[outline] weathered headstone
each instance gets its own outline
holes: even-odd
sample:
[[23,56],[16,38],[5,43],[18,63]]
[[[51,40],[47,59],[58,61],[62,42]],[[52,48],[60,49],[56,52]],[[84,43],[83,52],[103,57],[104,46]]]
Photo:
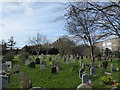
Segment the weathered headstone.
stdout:
[[40,64],[40,59],[38,58],[36,58],[36,64]]
[[83,84],[78,85],[76,90],[92,90],[92,86],[88,84],[84,83],[81,83]]
[[89,82],[89,75],[87,74],[83,74],[82,77],[82,83],[86,83]]
[[66,56],[64,56],[63,61],[66,62]]
[[96,69],[93,67],[91,67],[90,70],[90,75],[91,75],[95,76],[96,74]]
[[6,64],[2,64],[2,70],[6,72],[8,69],[8,68]]
[[12,61],[7,61],[5,62],[8,67],[8,68],[12,68]]
[[49,61],[52,61],[52,57],[49,57]]
[[51,73],[54,74],[58,73],[57,72],[57,71],[56,67],[52,67]]
[[31,68],[35,68],[35,62],[30,62],[30,66]]
[[79,78],[83,78],[82,77],[84,70],[82,67],[79,71]]
[[8,87],[8,76],[4,75],[0,75],[0,86],[3,86],[1,87],[0,88],[2,88],[2,90],[5,89],[9,88]]
[[68,58],[66,63],[69,64],[70,64],[70,58]]
[[111,64],[110,69],[111,72],[114,72],[114,64]]
[[19,73],[20,71],[20,65],[16,64],[13,66],[14,73]]
[[108,62],[106,61],[104,62],[103,63],[103,67],[106,69],[108,65]]
[[86,65],[84,63],[83,62],[82,67],[84,70]]
[[46,61],[42,61],[41,64],[41,70],[47,69],[46,68]]
[[80,59],[80,65],[81,67],[83,63],[83,59]]
[[26,60],[25,63],[25,65],[29,65],[30,64],[30,60]]

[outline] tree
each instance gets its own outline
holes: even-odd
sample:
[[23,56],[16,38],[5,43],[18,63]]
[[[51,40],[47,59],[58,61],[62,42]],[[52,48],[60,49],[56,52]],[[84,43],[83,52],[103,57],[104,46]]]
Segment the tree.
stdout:
[[99,18],[100,16],[99,21],[98,25],[99,24],[98,26],[103,29],[105,33],[108,32],[110,36],[111,35],[114,35],[119,37],[120,39],[120,25],[119,27],[120,23],[120,2],[108,2],[100,4],[101,3],[91,3],[89,2],[90,5],[93,6],[94,10],[99,12]]
[[14,40],[14,37],[12,35],[10,39],[8,39],[8,44],[7,42],[8,48],[9,46],[11,51],[13,49],[13,45],[14,47],[16,43]]
[[2,55],[4,55],[7,51],[7,44],[3,39],[2,41]]
[[67,26],[66,24],[67,30],[68,32],[73,35],[81,39],[81,41],[83,41],[86,46],[90,46],[91,48],[91,55],[93,58],[93,63],[94,61],[94,46],[95,46],[94,44],[105,36],[105,34],[100,34],[100,30],[101,30],[98,26],[97,28],[97,23],[99,19],[99,13],[96,11],[92,10],[88,10],[88,8],[92,8],[92,6],[87,2],[73,2],[75,3],[70,3],[69,8],[67,11],[66,15],[65,13],[65,18],[67,21]]
[[35,37],[29,38],[29,43],[32,45],[34,45],[34,48],[33,48],[37,53],[37,55],[39,55],[39,51],[40,51],[42,47],[42,43],[43,44],[47,42],[46,36],[41,33],[42,34],[38,33],[37,33]]
[[74,41],[70,40],[68,36],[63,36],[61,37],[53,43],[53,47],[57,48],[58,49],[60,54],[63,55],[67,54],[68,55],[72,54],[72,49],[75,44]]

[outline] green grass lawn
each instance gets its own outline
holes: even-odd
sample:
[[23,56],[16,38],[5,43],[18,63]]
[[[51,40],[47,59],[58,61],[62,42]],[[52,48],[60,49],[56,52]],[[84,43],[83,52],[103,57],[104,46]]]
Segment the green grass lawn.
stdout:
[[[52,73],[51,75],[51,70],[52,66],[48,66],[48,63],[50,63],[50,61],[48,61],[48,56],[46,59],[47,63],[47,67],[46,70],[42,71],[39,64],[36,64],[36,68],[29,68],[29,67],[24,65],[21,61],[19,61],[18,57],[15,57],[13,65],[16,64],[20,64],[21,66],[20,72],[25,72],[27,74],[28,78],[31,78],[32,79],[32,83],[33,87],[37,87],[50,88],[76,88],[80,83],[81,85],[81,78],[79,78],[79,73],[78,73],[80,68],[81,68],[79,63],[74,63],[73,59],[71,63],[72,64],[67,64],[60,59],[59,60],[61,63],[61,69],[58,73],[58,74],[53,75]],[[96,70],[97,76],[95,76],[92,78],[91,79],[93,87],[94,88],[110,88],[113,86],[109,85],[105,85],[100,79],[100,77],[104,75],[104,74],[101,73],[102,69],[98,67]],[[20,81],[19,76],[19,74],[12,74],[10,79],[9,88],[20,88],[19,85]],[[120,74],[120,72],[116,71],[117,72],[113,72],[112,75],[114,79],[120,82],[118,79],[118,78]],[[79,67],[74,70],[76,71],[71,71],[71,66],[74,65],[79,65]],[[118,67],[118,63],[117,59],[114,59],[112,63],[114,63],[114,64],[116,68]],[[92,62],[88,59],[84,59],[84,61],[86,64]],[[111,62],[110,61],[107,69],[108,71],[110,70],[110,66]],[[102,61],[96,61],[96,64],[104,62]],[[89,74],[90,73],[89,70],[85,71]],[[52,55],[53,59],[55,59],[54,56],[53,57]],[[34,57],[33,62],[35,59]]]

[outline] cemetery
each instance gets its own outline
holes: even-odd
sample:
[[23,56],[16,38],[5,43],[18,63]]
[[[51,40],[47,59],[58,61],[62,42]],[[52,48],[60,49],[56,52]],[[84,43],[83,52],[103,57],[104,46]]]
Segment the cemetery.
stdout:
[[85,2],[77,2],[73,0],[69,0],[66,2],[34,2],[36,0],[30,0],[30,2],[26,2],[27,0],[18,0],[15,2],[0,2],[1,7],[0,8],[0,13],[4,13],[0,17],[1,21],[0,26],[3,30],[2,40],[0,44],[0,90],[18,89],[27,90],[55,90],[59,89],[64,90],[64,89],[79,90],[98,90],[96,89],[105,90],[120,90],[120,0],[105,2],[91,2],[93,0],[85,0]]
[[[111,62],[109,61],[107,65],[104,66],[104,63],[109,60],[96,60],[94,64],[92,63],[91,62],[91,58],[86,58],[84,55],[83,59],[79,58],[78,62],[75,62],[75,58],[70,57],[66,55],[62,56],[58,55],[39,55],[41,56],[39,59],[39,56],[28,56],[33,58],[31,59],[27,59],[23,64],[23,62],[19,60],[18,56],[15,56],[15,57],[12,64],[10,61],[10,66],[3,64],[3,69],[6,69],[3,71],[9,72],[6,70],[10,68],[10,72],[9,70],[10,76],[10,77],[7,74],[6,78],[8,79],[8,77],[9,77],[9,80],[4,87],[15,88],[29,88],[29,89],[33,87],[42,88],[74,88],[73,90],[77,88],[111,88],[115,86],[115,85],[119,87],[120,85],[120,71],[118,68],[118,58],[113,58],[113,61]],[[64,60],[65,56],[67,58],[65,62]],[[102,64],[102,66],[98,65],[101,64]],[[81,66],[81,62],[82,60],[82,64]],[[6,62],[7,64],[9,63],[7,62]],[[56,58],[57,56],[57,60]]]

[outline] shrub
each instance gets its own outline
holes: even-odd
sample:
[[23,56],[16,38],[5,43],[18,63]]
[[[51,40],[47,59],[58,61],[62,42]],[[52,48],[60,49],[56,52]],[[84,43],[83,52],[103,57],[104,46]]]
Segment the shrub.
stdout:
[[23,64],[27,58],[28,60],[28,58],[30,54],[27,52],[21,52],[19,56],[19,58],[22,62],[23,60]]

